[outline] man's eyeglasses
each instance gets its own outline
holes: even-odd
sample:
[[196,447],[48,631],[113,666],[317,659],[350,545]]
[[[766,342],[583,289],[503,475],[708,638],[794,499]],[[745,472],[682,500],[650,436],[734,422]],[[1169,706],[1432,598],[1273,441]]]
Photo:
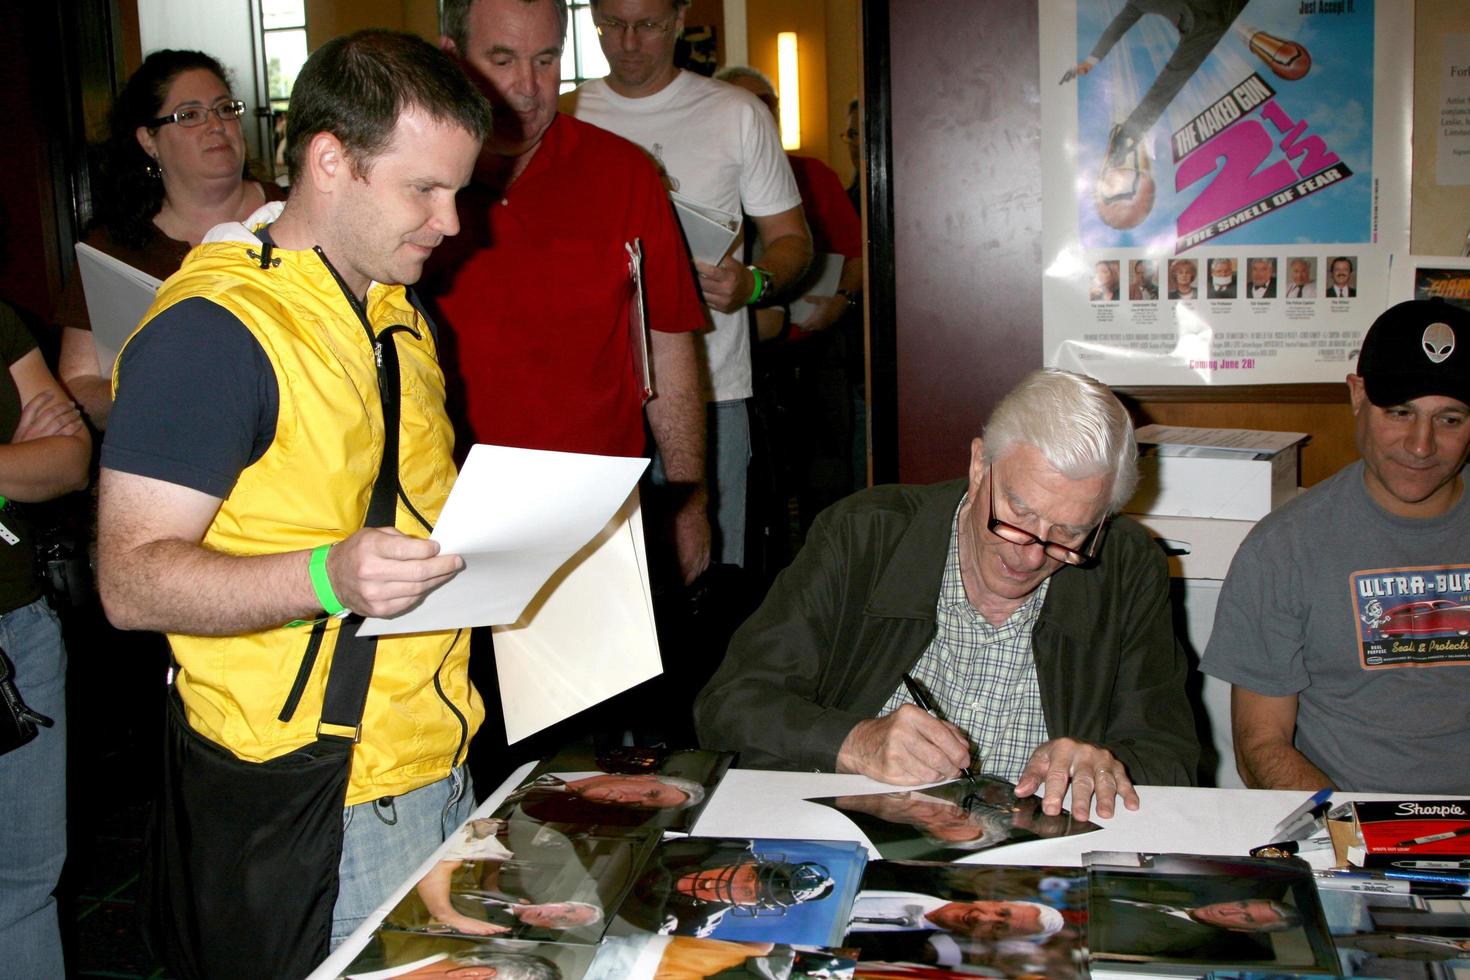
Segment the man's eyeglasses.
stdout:
[[246,102],[239,100],[230,100],[211,107],[199,106],[190,106],[179,109],[173,113],[150,120],[147,124],[149,128],[156,128],[171,123],[175,123],[184,128],[192,128],[205,124],[212,112],[223,122],[230,122],[239,119],[246,111]]
[[848,128],[839,134],[842,141],[847,144],[852,145],[858,145],[860,136],[859,130],[853,128]]
[[631,23],[608,17],[599,17],[595,22],[598,36],[612,36],[623,37],[630,28],[637,39],[642,40],[664,35],[668,32],[679,15],[675,14],[660,20],[644,20]]
[[1011,543],[1021,546],[1040,545],[1047,556],[1068,565],[1086,566],[1094,561],[1107,525],[1106,518],[1093,529],[1078,549],[1040,538],[1030,532],[1000,520],[995,516],[994,477],[992,470],[990,482],[989,518],[986,525],[989,532]]

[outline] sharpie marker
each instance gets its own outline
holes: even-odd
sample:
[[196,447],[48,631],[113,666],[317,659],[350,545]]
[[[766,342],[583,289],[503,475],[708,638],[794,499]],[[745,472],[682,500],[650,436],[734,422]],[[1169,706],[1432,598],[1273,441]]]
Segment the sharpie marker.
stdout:
[[1399,842],[1394,847],[1408,847],[1450,839],[1470,834],[1470,827],[1463,827],[1454,831],[1425,836]]
[[1393,867],[1424,870],[1470,870],[1470,861],[1445,861],[1423,860],[1413,860],[1411,861],[1399,861],[1393,862]]
[[[1295,825],[1308,818],[1308,814],[1315,809],[1324,805],[1330,798],[1333,791],[1329,787],[1318,791],[1275,826],[1272,836],[1278,840],[1287,839],[1290,835],[1287,831],[1296,829]],[[1316,817],[1311,817],[1311,821],[1315,821]]]
[[1406,881],[1390,881],[1375,875],[1347,871],[1331,870],[1315,870],[1312,875],[1320,887],[1364,893],[1389,894],[1409,894],[1411,890],[1411,883]]
[[1458,897],[1464,895],[1467,886],[1448,881],[1441,877],[1390,872],[1374,872],[1335,870],[1317,870],[1312,874],[1320,887],[1367,893],[1396,894],[1413,894],[1434,897]]

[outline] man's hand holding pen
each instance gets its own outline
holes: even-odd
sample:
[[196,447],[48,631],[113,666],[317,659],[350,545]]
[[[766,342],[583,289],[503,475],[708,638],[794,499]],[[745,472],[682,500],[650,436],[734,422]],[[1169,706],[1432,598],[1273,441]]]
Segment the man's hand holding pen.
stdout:
[[904,704],[888,715],[859,722],[848,734],[837,754],[837,772],[864,774],[878,781],[899,785],[915,785],[952,779],[961,774],[970,760],[970,748],[967,736],[958,726],[938,719],[913,704]]

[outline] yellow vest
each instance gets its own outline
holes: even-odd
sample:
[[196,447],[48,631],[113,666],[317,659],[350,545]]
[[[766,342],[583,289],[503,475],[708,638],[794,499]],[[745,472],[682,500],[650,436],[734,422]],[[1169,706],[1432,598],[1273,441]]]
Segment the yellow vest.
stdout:
[[[383,447],[383,423],[373,348],[363,324],[322,258],[312,251],[272,250],[270,268],[261,269],[257,243],[225,242],[200,245],[162,286],[139,331],[163,308],[200,296],[231,312],[255,336],[273,367],[279,398],[275,435],[262,457],[244,469],[202,539],[206,549],[243,556],[299,551],[342,540],[362,526]],[[315,739],[327,674],[341,623],[333,618],[321,626],[277,627],[231,638],[168,634],[179,668],[177,686],[194,730],[252,762],[279,757]],[[460,761],[485,712],[468,676],[469,632],[380,637],[347,796],[348,805],[416,789],[443,777]],[[401,372],[399,481],[412,506],[431,524],[437,519],[455,478],[452,429],[445,413],[444,381],[429,326],[408,301],[403,286],[372,285],[365,309],[374,334],[395,323],[413,328],[394,332]],[[289,720],[278,718],[297,684],[308,646],[320,642]],[[428,533],[399,499],[395,526],[406,534],[425,538]]]

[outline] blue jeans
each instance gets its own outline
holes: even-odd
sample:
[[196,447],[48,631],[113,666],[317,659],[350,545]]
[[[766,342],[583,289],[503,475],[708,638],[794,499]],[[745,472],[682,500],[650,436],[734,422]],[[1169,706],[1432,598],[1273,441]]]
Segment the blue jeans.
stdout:
[[62,978],[64,971],[56,904],[53,894],[64,862],[66,850],[65,652],[58,619],[43,599],[0,615],[0,643],[15,666],[15,683],[24,702],[34,711],[55,720],[54,727],[40,729],[36,739],[0,758],[0,952],[4,975],[31,978]]
[[399,796],[388,798],[392,802],[370,801],[343,809],[344,843],[339,868],[339,893],[333,912],[331,946],[334,950],[404,882],[422,863],[470,814],[475,806],[467,768],[461,765],[441,780]]

